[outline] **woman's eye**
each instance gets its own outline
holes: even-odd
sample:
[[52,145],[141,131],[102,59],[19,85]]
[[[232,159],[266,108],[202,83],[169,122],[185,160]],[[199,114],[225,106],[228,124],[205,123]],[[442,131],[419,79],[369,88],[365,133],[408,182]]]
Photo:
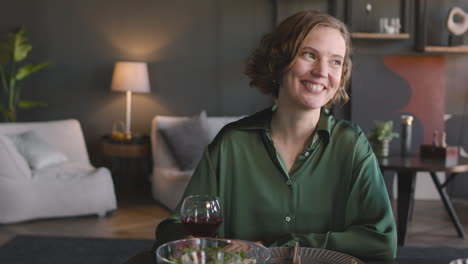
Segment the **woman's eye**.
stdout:
[[315,54],[314,54],[310,52],[304,52],[304,56],[310,58],[315,59],[316,58]]
[[332,64],[335,65],[339,66],[342,65],[342,61],[340,60],[332,60]]

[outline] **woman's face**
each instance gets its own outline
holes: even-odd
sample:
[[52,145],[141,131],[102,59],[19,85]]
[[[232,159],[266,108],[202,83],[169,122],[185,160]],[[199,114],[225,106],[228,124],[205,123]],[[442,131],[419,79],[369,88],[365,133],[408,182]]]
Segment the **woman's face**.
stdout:
[[340,84],[346,48],[345,40],[340,32],[336,29],[328,27],[318,27],[309,32],[302,44],[297,57],[291,69],[284,74],[280,86],[278,100],[279,104],[285,104],[305,110],[319,109],[330,101],[334,96],[337,91]]

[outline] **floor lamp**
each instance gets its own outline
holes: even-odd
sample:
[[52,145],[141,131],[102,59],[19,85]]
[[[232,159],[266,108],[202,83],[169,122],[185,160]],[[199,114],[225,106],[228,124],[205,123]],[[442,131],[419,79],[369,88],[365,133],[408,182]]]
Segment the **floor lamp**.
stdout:
[[147,67],[147,63],[143,62],[117,62],[115,65],[112,79],[111,90],[114,91],[126,91],[126,114],[125,133],[127,139],[131,139],[131,98],[132,92],[141,93],[150,93],[150,86]]

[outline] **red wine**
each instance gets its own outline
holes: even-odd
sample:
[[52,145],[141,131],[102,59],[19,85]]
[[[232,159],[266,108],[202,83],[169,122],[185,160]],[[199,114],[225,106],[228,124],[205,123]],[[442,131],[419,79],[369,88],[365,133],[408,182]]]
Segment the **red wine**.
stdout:
[[202,215],[196,217],[192,216],[181,219],[185,230],[192,235],[196,237],[213,237],[222,222],[222,217],[217,216],[213,216],[209,218],[206,216]]

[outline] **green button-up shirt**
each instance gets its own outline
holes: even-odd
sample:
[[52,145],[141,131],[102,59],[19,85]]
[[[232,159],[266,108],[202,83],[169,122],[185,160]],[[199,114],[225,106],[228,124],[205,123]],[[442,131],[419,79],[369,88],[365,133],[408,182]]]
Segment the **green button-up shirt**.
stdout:
[[[388,259],[396,257],[396,228],[386,188],[375,156],[362,129],[350,122],[337,120],[322,111],[315,134],[310,143],[302,152],[288,172],[270,137],[270,124],[274,108],[264,110],[253,115],[225,126],[205,150],[203,156],[192,177],[183,196],[198,194],[214,194],[219,197],[224,216],[224,220],[218,232],[219,237],[263,242],[266,246],[291,246],[297,241],[303,246],[331,249],[367,259]],[[159,225],[156,232],[157,244],[187,236],[181,227],[179,204],[175,213]]]

